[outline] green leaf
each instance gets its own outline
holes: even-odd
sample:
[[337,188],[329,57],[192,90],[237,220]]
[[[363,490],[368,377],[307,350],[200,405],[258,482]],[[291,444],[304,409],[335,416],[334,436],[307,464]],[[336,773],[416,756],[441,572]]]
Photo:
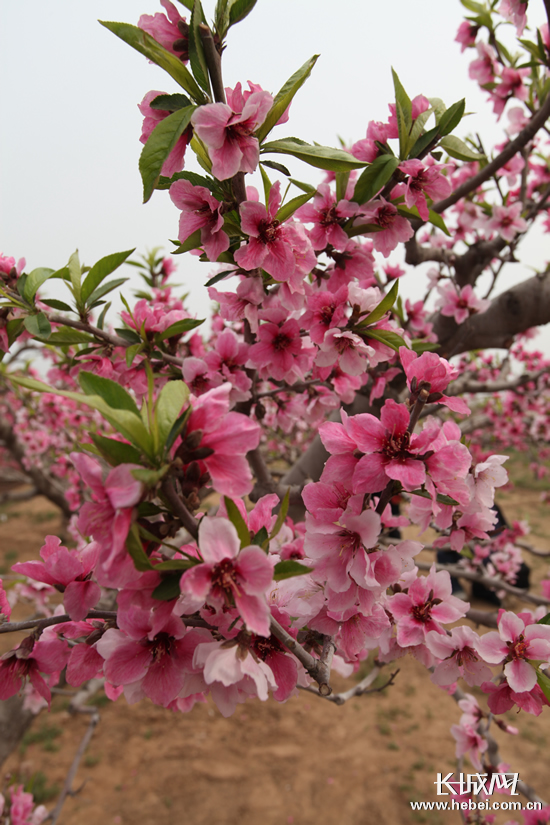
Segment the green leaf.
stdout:
[[170,465],[166,465],[157,470],[141,468],[132,470],[131,472],[134,478],[142,482],[147,489],[154,489],[170,469]]
[[24,318],[17,318],[8,321],[6,325],[6,330],[8,337],[8,342],[10,346],[14,343],[14,341],[18,338],[22,331],[24,326]]
[[336,198],[337,202],[346,198],[346,193],[349,180],[350,176],[350,172],[348,171],[346,172],[338,172],[335,174],[336,184]]
[[229,28],[247,17],[256,4],[257,0],[232,0],[229,10]]
[[175,255],[184,253],[200,247],[202,242],[201,239],[201,230],[197,229],[181,244],[171,253]]
[[440,135],[443,136],[447,135],[453,131],[459,124],[464,114],[465,108],[465,99],[461,99],[461,100],[452,105],[442,116],[439,122],[438,127]]
[[190,319],[184,319],[171,325],[161,333],[158,334],[158,340],[161,341],[194,329],[204,323],[204,319],[200,320]]
[[180,137],[188,127],[195,108],[191,106],[175,111],[157,124],[143,148],[139,161],[139,167],[142,178],[144,194],[143,202],[146,203],[150,198],[154,190],[164,163]]
[[91,295],[88,302],[91,307],[95,305],[98,300],[110,292],[119,287],[126,282],[129,278],[119,278],[101,285]]
[[403,346],[407,347],[407,345],[403,338],[395,332],[386,330],[367,328],[369,329],[361,330],[361,335],[376,340],[397,351]]
[[127,367],[130,368],[136,356],[142,352],[146,345],[142,342],[141,343],[137,343],[130,346],[126,349],[125,358]]
[[108,311],[111,306],[111,301],[104,306],[104,307],[98,319],[97,323],[97,327],[102,330],[103,330],[106,315]]
[[412,147],[409,153],[409,158],[416,158],[426,151],[427,148],[439,138],[439,127],[436,126],[431,129],[419,137]]
[[109,464],[116,466],[123,463],[139,464],[141,461],[141,455],[139,451],[131,445],[120,441],[102,436],[96,433],[89,433],[94,444]]
[[241,548],[249,546],[251,543],[251,537],[250,532],[242,515],[236,504],[231,498],[224,496],[224,500],[228,516],[229,519],[236,529],[241,544]]
[[81,304],[81,281],[82,273],[77,249],[71,256],[67,265],[68,270],[76,302],[79,307]]
[[[181,572],[163,576],[161,583],[153,590],[151,595],[155,599],[163,601],[171,601],[179,598],[181,594],[180,587],[180,581],[182,574]],[[193,566],[188,563],[188,567]]]
[[265,166],[281,173],[288,177],[290,177],[291,174],[287,167],[282,164],[275,162],[276,161],[263,160],[260,165]]
[[196,173],[187,171],[175,173],[171,178],[160,176],[156,189],[169,189],[173,182],[182,179],[187,180],[195,186],[201,186],[210,190],[213,194],[216,193],[221,194],[221,190],[214,179],[200,175]]
[[31,271],[26,277],[22,296],[27,302],[32,303],[37,291],[43,283],[49,279],[54,272],[54,269],[44,268],[38,268]]
[[138,27],[126,23],[98,21],[105,27],[133,48],[166,71],[177,83],[189,93],[194,101],[199,104],[208,102],[204,94],[190,73],[180,60],[180,59],[165,49],[147,33]]
[[[431,209],[429,209],[428,221],[449,236],[451,235],[442,217]],[[400,203],[397,207],[399,213],[403,216],[409,219],[414,219],[423,220],[420,215],[416,206],[409,208],[401,204]]]
[[165,447],[166,451],[169,451],[173,445],[176,439],[182,432],[187,423],[187,422],[192,410],[190,405],[175,422],[167,438]]
[[139,504],[138,509],[138,516],[141,517],[146,518],[150,516],[154,516],[162,513],[163,511],[161,508],[151,502],[147,501],[144,501]]
[[49,343],[61,345],[69,345],[88,344],[95,343],[95,338],[90,334],[68,327],[60,327],[53,332],[49,338]]
[[176,570],[184,571],[202,562],[199,559],[187,558],[186,559],[174,558],[155,565],[155,570],[159,571],[178,571]]
[[24,318],[24,326],[31,335],[44,339],[48,339],[52,332],[51,325],[47,317],[44,313],[41,312],[34,315],[29,315]]
[[90,372],[85,371],[81,371],[78,376],[78,381],[85,394],[91,396],[96,395],[103,399],[107,405],[113,409],[120,410],[126,410],[139,417],[140,413],[134,400],[126,390],[117,382]]
[[183,407],[187,402],[189,398],[189,388],[181,379],[167,382],[162,388],[157,401],[155,410],[158,429],[159,441],[159,446],[163,450],[173,427],[180,416]]
[[294,197],[280,208],[275,219],[282,223],[293,215],[295,211],[309,201],[315,195],[315,191]]
[[539,686],[545,695],[546,699],[550,701],[550,679],[538,669],[536,669],[537,677],[537,681]]
[[361,327],[378,322],[385,314],[391,310],[397,298],[399,286],[398,280],[395,280],[393,285],[389,291],[378,305],[362,320],[358,326]]
[[342,150],[324,146],[308,144],[295,138],[288,138],[271,142],[263,145],[261,151],[285,154],[293,156],[305,162],[314,167],[337,172],[366,167],[365,163],[358,160],[348,153]]
[[485,160],[485,155],[473,151],[468,145],[458,138],[454,136],[446,136],[441,140],[440,145],[447,153],[450,156],[454,158],[466,162]]
[[361,205],[371,200],[385,185],[391,178],[400,163],[399,159],[391,155],[379,155],[361,174],[356,183],[352,200]]
[[140,336],[135,330],[122,328],[116,328],[115,330],[119,336],[130,344],[142,343],[142,339]]
[[153,565],[145,553],[137,525],[134,523],[131,527],[126,540],[126,548],[133,560],[136,569],[143,572],[154,569]]
[[289,500],[290,488],[287,488],[285,495],[281,503],[280,509],[274,526],[269,536],[269,540],[271,540],[278,534],[282,527],[285,521],[288,512],[289,506]]
[[60,311],[71,312],[73,311],[71,307],[66,303],[56,299],[41,299],[43,303],[49,307]]
[[295,560],[286,560],[275,564],[273,578],[276,582],[282,580],[301,575],[307,574],[312,572],[311,568],[305,566]]
[[549,625],[550,623],[550,613],[547,613],[546,615],[540,618],[537,622],[539,624]]
[[255,535],[251,536],[251,545],[258,545],[266,550],[269,543],[269,536],[267,530],[265,526],[262,526]]
[[[436,499],[438,503],[455,506],[459,504],[456,500],[449,496],[444,494],[438,493]],[[408,495],[413,495],[421,497],[428,499],[431,499],[431,495],[428,491],[421,489],[416,490],[410,491]]]
[[392,67],[392,72],[396,101],[396,111],[399,135],[400,153],[401,158],[405,159],[409,150],[410,134],[412,126],[412,104],[410,99],[401,83],[397,74]]
[[190,18],[188,47],[190,64],[194,76],[199,84],[208,95],[211,91],[208,71],[204,53],[204,50],[199,28],[200,24],[205,22],[204,14],[201,5],[200,0],[195,0]]
[[[299,181],[293,178],[290,178],[290,182],[292,183],[300,189],[305,192],[311,192],[315,193],[317,191],[315,187],[310,184],[306,182]],[[269,162],[265,161],[261,162],[265,165]]]
[[440,98],[434,97],[429,99],[430,105],[434,112],[436,123],[438,125],[442,117],[446,111],[446,106],[444,102]]
[[229,275],[234,275],[236,270],[225,270],[218,273],[207,281],[205,285],[207,287],[211,286],[217,283],[222,280]]
[[86,303],[104,279],[124,263],[126,259],[136,250],[134,249],[108,255],[99,260],[90,270],[87,274],[82,285],[81,294],[82,300]]
[[163,111],[173,112],[192,105],[191,100],[186,95],[180,94],[160,94],[149,104],[152,109]]
[[261,143],[273,128],[289,106],[294,96],[310,75],[319,55],[314,55],[299,68],[285,83],[275,97],[272,107],[268,113],[264,122],[260,125],[256,131],[256,136]]
[[422,339],[413,339],[411,342],[411,347],[414,352],[420,355],[424,352],[428,352],[437,351],[440,345],[434,342],[429,342]]

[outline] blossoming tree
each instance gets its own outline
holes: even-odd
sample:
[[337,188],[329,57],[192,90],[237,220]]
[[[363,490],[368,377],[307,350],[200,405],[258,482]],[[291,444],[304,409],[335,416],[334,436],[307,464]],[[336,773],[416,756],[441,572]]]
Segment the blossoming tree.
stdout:
[[[72,687],[101,676],[108,698],[143,699],[183,713],[210,696],[225,716],[247,699],[285,701],[301,687],[337,704],[366,691],[381,667],[408,653],[423,662],[434,681],[459,699],[465,716],[453,729],[459,757],[467,752],[476,768],[495,773],[500,764],[489,729],[493,719],[514,706],[537,716],[550,701],[549,582],[540,596],[517,588],[522,525],[495,530],[494,490],[507,482],[504,459],[494,448],[533,443],[541,460],[547,457],[549,361],[523,347],[528,330],[550,321],[549,278],[545,271],[492,298],[499,274],[536,223],[550,228],[548,150],[550,39],[548,25],[527,29],[527,1],[462,2],[469,14],[456,39],[477,54],[469,69],[506,125],[504,143],[488,156],[479,142],[458,137],[466,105],[418,95],[410,97],[396,73],[388,122],[368,122],[364,139],[336,149],[284,136],[293,99],[314,68],[316,57],[305,62],[274,95],[252,82],[225,89],[220,61],[232,28],[252,11],[256,0],[218,0],[213,23],[208,25],[199,0],[160,1],[164,11],[142,15],[137,24],[102,22],[106,28],[168,73],[173,91],[149,91],[139,105],[143,120],[140,166],[145,201],[165,189],[180,214],[175,254],[194,253],[207,263],[206,287],[217,308],[207,333],[169,286],[174,260],[156,254],[130,261],[134,249],[109,255],[85,268],[75,252],[64,268],[25,270],[25,262],[1,256],[2,437],[4,457],[22,468],[35,486],[63,508],[74,547],[47,535],[37,561],[18,563],[0,588],[0,634],[28,628],[29,636],[0,659],[0,699],[7,699],[25,688],[29,701],[47,704],[63,670]],[[483,613],[454,594],[450,572],[525,598],[536,610]],[[108,277],[126,262],[138,267],[148,286],[115,320],[105,297],[126,279]],[[421,541],[398,539],[395,529],[411,525],[439,532],[431,548],[459,553],[452,566],[416,563]],[[415,302],[398,297],[399,280],[431,261],[427,294]],[[376,668],[344,695],[331,692],[331,668],[350,676],[374,650]],[[42,618],[10,622],[16,596],[33,597]],[[283,161],[289,156],[325,175],[316,185],[292,177]],[[25,350],[38,347],[51,364],[46,381],[24,359]],[[460,691],[459,679],[487,693],[488,712]],[[500,40],[500,29],[510,24],[517,30],[519,51],[512,53]],[[45,297],[44,289],[55,279],[67,287],[67,301]],[[406,269],[384,261],[402,247]],[[480,295],[478,281],[489,272],[491,289]],[[519,788],[533,802],[541,799],[524,781]],[[497,422],[499,432],[487,443],[487,422]],[[12,822],[21,793],[11,794]],[[48,603],[57,590],[63,604]]]

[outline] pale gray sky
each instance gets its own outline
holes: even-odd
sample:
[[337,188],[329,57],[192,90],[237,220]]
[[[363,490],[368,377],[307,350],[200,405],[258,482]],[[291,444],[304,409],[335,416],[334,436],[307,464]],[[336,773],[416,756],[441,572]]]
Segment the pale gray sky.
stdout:
[[[141,13],[163,11],[157,0],[89,0],[85,3],[72,0],[2,0],[0,7],[0,66],[4,117],[0,137],[0,250],[17,258],[26,256],[28,270],[38,266],[62,267],[77,246],[83,262],[90,264],[105,254],[137,246],[139,251],[162,244],[168,252],[177,233],[178,215],[166,192],[156,192],[150,202],[142,206],[139,167],[141,116],[136,106],[148,90],[177,91],[175,82],[97,23],[98,18],[136,23]],[[393,64],[411,97],[419,93],[442,98],[448,106],[465,95],[470,116],[460,125],[458,135],[479,130],[489,146],[502,139],[501,127],[495,125],[486,97],[468,77],[468,64],[474,53],[462,54],[454,39],[464,11],[458,0],[385,0],[261,0],[248,18],[230,31],[224,62],[225,85],[252,80],[273,93],[312,53],[322,54],[310,78],[293,102],[290,122],[274,132],[274,137],[294,136],[335,146],[340,135],[347,142],[364,138],[367,121],[387,119],[387,103],[393,100],[391,69]],[[190,308],[203,315],[209,303],[203,286],[211,268],[188,255],[178,258],[178,279],[191,291]],[[508,267],[503,287],[530,276],[529,266],[543,266],[547,244],[542,239],[526,245],[523,263]],[[413,276],[403,290],[406,295],[422,294],[424,278]],[[543,21],[543,2],[531,2],[528,22],[536,24]],[[301,165],[299,177],[314,182],[321,180],[314,169]],[[207,18],[213,13],[214,0],[203,0]]]

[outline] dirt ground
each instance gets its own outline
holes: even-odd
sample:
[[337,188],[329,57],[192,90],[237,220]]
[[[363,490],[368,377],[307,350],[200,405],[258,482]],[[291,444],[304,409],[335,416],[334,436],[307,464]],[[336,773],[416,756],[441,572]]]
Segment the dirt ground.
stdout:
[[[460,712],[452,698],[431,683],[425,669],[410,656],[389,667],[378,684],[383,683],[398,666],[401,670],[390,688],[352,700],[340,707],[305,692],[281,705],[271,700],[240,705],[233,717],[225,720],[211,703],[196,706],[189,714],[175,714],[146,702],[130,707],[122,696],[114,705],[101,694],[94,698],[102,718],[78,771],[74,787],[81,790],[64,804],[60,825],[287,825],[358,825],[408,823],[461,823],[459,812],[412,812],[410,801],[436,800],[435,774],[456,771],[455,744],[448,728],[459,720]],[[25,781],[32,777],[38,797],[52,807],[90,719],[68,714],[68,697],[56,696],[50,714],[40,713],[18,751],[13,753],[2,769]],[[503,759],[545,798],[550,801],[548,746],[550,739],[550,712],[539,717],[509,712],[506,720],[520,729],[518,737],[495,730]],[[17,560],[37,558],[44,535],[61,531],[60,517],[47,500],[39,498],[31,502],[0,508],[0,577]],[[545,537],[550,518],[537,490],[519,490],[499,496],[508,518],[530,518],[534,532],[530,540],[541,549],[550,549],[550,540]],[[536,582],[546,576],[550,561],[526,555]],[[335,691],[347,689],[354,682],[334,677]],[[0,637],[0,653],[14,645],[14,637]],[[500,814],[495,823],[502,823],[514,817]],[[474,772],[466,763],[463,771]]]

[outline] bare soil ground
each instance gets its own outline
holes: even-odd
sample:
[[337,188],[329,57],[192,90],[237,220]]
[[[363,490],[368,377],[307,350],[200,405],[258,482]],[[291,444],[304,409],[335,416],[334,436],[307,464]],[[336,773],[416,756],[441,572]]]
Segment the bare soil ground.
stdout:
[[[459,812],[412,812],[410,800],[436,800],[435,774],[458,770],[450,727],[461,715],[453,699],[430,682],[427,672],[410,656],[387,669],[386,681],[392,669],[401,668],[394,684],[381,692],[357,698],[339,707],[305,692],[281,705],[271,700],[240,705],[233,717],[225,720],[211,703],[196,706],[190,714],[175,714],[146,702],[130,707],[122,696],[115,704],[96,696],[102,720],[80,765],[74,787],[82,789],[64,804],[60,825],[204,825],[356,825],[414,823],[442,825],[461,822]],[[51,714],[40,713],[19,750],[13,753],[3,769],[25,781],[33,776],[38,796],[52,806],[89,721],[85,715],[70,716],[67,696],[55,697]],[[545,798],[550,801],[548,746],[550,739],[550,712],[538,717],[510,712],[506,719],[521,730],[517,737],[495,731],[503,759]],[[59,515],[44,498],[0,509],[0,576],[17,560],[36,558],[45,535],[61,531]],[[520,490],[499,496],[508,518],[530,518],[533,528],[532,542],[542,549],[550,547],[550,518],[538,491]],[[526,555],[536,582],[546,576],[550,561]],[[0,653],[16,644],[13,637],[0,636]],[[348,689],[350,681],[334,677],[334,690]],[[495,821],[501,824],[514,817],[500,814]],[[465,763],[464,772],[475,772]],[[519,606],[510,600],[506,607]]]

